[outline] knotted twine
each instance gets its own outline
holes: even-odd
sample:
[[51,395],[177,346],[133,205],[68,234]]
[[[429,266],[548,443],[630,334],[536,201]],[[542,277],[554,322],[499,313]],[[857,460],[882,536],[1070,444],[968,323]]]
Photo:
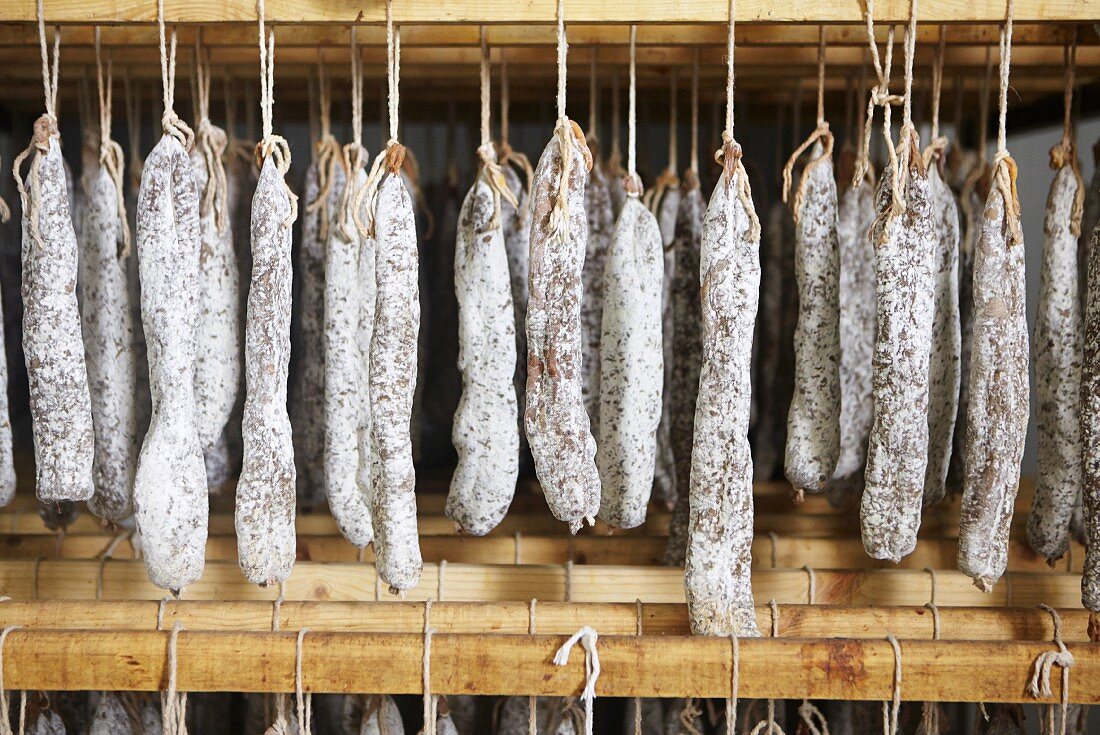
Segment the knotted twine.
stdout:
[[714,155],[715,161],[723,168],[724,182],[727,189],[735,182],[737,193],[749,222],[749,229],[745,236],[750,241],[758,239],[760,232],[760,223],[753,204],[749,179],[742,158],[743,154],[741,147],[734,137],[735,65],[735,36],[736,0],[728,0],[727,67],[725,122],[722,134],[722,145]]
[[783,169],[783,201],[788,202],[793,174],[793,169],[799,157],[815,143],[820,141],[823,149],[821,155],[808,161],[803,169],[802,176],[791,207],[794,220],[796,224],[800,218],[801,206],[805,191],[812,169],[824,161],[831,160],[834,143],[834,139],[824,114],[825,46],[825,29],[823,25],[819,27],[817,108],[816,127],[807,138],[792,153]]
[[97,75],[97,93],[99,108],[99,125],[100,131],[99,160],[100,164],[108,174],[115,188],[117,213],[121,239],[118,255],[121,259],[129,256],[131,245],[131,234],[126,213],[123,185],[124,157],[121,146],[111,138],[111,117],[113,97],[112,72],[112,60],[108,57],[105,85],[101,49],[100,26],[95,26],[94,39]]
[[580,698],[584,705],[584,729],[586,735],[593,735],[593,705],[595,697],[595,688],[600,672],[600,663],[596,648],[598,636],[595,630],[588,626],[584,626],[566,641],[554,655],[553,663],[558,666],[567,666],[570,652],[579,641],[585,652],[585,684]]
[[262,125],[262,137],[256,148],[256,159],[258,164],[271,156],[283,180],[283,185],[290,203],[290,213],[283,225],[288,226],[297,219],[297,197],[286,182],[285,177],[291,164],[291,154],[288,143],[284,137],[273,133],[273,104],[275,39],[274,30],[265,33],[265,0],[257,0],[257,9],[259,34],[261,107]]
[[1075,68],[1077,45],[1076,29],[1074,29],[1072,40],[1064,49],[1065,71],[1063,131],[1061,141],[1050,150],[1050,165],[1052,169],[1057,170],[1065,166],[1069,166],[1075,178],[1076,188],[1070,218],[1070,232],[1077,237],[1081,234],[1081,224],[1083,216],[1084,196],[1085,188],[1076,153],[1076,146],[1072,118],[1073,92],[1075,81]]
[[518,201],[505,180],[501,166],[496,159],[496,154],[491,137],[491,112],[490,97],[491,89],[490,58],[485,27],[481,26],[480,34],[480,143],[477,152],[480,163],[481,173],[492,194],[493,200],[493,214],[489,224],[492,229],[500,226],[501,197],[505,199],[513,208],[518,208]]
[[225,130],[213,125],[209,117],[210,77],[209,50],[202,47],[202,28],[197,31],[194,63],[195,81],[198,118],[195,141],[207,172],[207,180],[200,199],[200,213],[204,216],[213,211],[215,224],[218,234],[224,234],[228,226],[227,179],[224,163],[228,142]]
[[999,40],[1000,61],[999,108],[997,150],[993,160],[993,169],[992,182],[1002,196],[1004,203],[1004,220],[1007,232],[1006,242],[1009,247],[1024,243],[1020,222],[1020,205],[1016,185],[1017,167],[1006,146],[1007,97],[1011,62],[1011,43],[1013,23],[1013,0],[1006,0],[1006,20],[1001,30]]
[[[307,203],[306,211],[310,213],[318,212],[318,229],[319,237],[322,241],[327,240],[329,225],[328,199],[334,183],[336,164],[343,164],[341,149],[331,131],[331,88],[319,49],[317,91],[318,105],[319,135],[314,147],[315,162],[317,171],[318,194],[315,200]],[[361,63],[355,45],[355,34],[356,26],[351,27],[352,44],[353,102],[358,91],[360,102],[359,114],[361,118]],[[357,126],[353,125],[353,136],[361,138],[361,125]],[[360,77],[359,84],[355,82],[355,74],[358,67]],[[353,121],[355,112],[353,103]]]
[[[45,104],[46,112],[34,122],[32,138],[28,145],[13,161],[13,172],[23,211],[30,227],[32,247],[37,248],[44,247],[40,226],[39,202],[41,198],[41,183],[38,163],[40,157],[48,154],[50,139],[59,139],[56,114],[60,37],[60,29],[55,27],[51,70],[45,33],[43,0],[37,0],[36,7]],[[28,174],[30,189],[29,195],[20,173],[21,165],[33,150],[35,155]]]
[[[353,240],[353,233],[346,228],[354,222],[356,230],[362,237],[370,237],[370,231],[367,224],[360,215],[360,206],[367,182],[357,190],[354,184],[358,173],[366,166],[367,152],[362,143],[362,101],[363,97],[362,60],[357,43],[356,27],[352,25],[350,37],[351,65],[351,83],[352,141],[340,149],[342,166],[346,176],[346,184],[341,196],[339,226],[347,240]],[[329,97],[322,71],[322,109],[321,114],[322,136],[327,134],[331,143],[325,143],[324,139],[318,143],[318,174],[320,179],[325,156],[331,156],[327,146],[336,147],[336,141],[328,132],[329,124]],[[322,202],[331,189],[335,158],[330,158],[325,176],[325,184],[317,201]]]
[[179,118],[174,109],[174,101],[176,70],[177,37],[174,27],[168,42],[166,36],[163,5],[165,0],[157,0],[157,11],[158,33],[162,84],[162,96],[163,108],[161,118],[163,133],[176,139],[188,153],[194,145],[195,135],[191,128]]
[[[1027,690],[1029,695],[1036,698],[1050,697],[1052,693],[1050,679],[1052,667],[1056,665],[1062,668],[1061,695],[1061,716],[1060,735],[1065,735],[1067,727],[1070,670],[1075,662],[1073,655],[1067,649],[1062,639],[1061,630],[1061,618],[1056,609],[1041,603],[1038,607],[1051,614],[1053,625],[1053,641],[1057,647],[1058,651],[1047,651],[1036,657],[1032,667],[1032,673]],[[1053,707],[1049,710],[1048,718],[1053,718]],[[1047,732],[1052,732],[1053,728],[1049,726]]]
[[884,58],[880,58],[879,50],[875,41],[873,21],[873,0],[866,0],[864,16],[872,64],[878,81],[868,97],[861,148],[857,158],[852,186],[858,186],[859,182],[864,179],[870,166],[869,153],[870,140],[873,127],[874,109],[877,105],[883,107],[884,117],[883,126],[885,143],[890,164],[896,169],[897,155],[890,132],[891,126],[892,105],[900,104],[901,98],[888,92],[892,63],[894,40],[894,27],[889,27]]
[[924,164],[927,168],[935,162],[941,161],[948,142],[946,137],[941,135],[940,128],[940,109],[946,40],[946,25],[941,25],[939,31],[939,38],[932,68],[931,139],[923,154]]

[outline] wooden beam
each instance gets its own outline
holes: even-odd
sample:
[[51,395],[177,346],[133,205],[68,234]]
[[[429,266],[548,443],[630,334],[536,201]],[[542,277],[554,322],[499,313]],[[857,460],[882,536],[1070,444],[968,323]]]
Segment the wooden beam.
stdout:
[[[425,563],[419,586],[407,592],[407,599],[423,601],[430,598],[459,601],[485,601],[542,599],[581,602],[684,602],[683,570],[677,568],[588,565],[494,565]],[[0,561],[0,594],[18,599],[123,600],[160,600],[166,592],[150,583],[142,561],[112,560],[102,561]],[[1070,608],[1080,608],[1080,575],[1052,573],[1008,573],[990,594],[980,592],[968,577],[956,571],[935,572],[936,598],[939,605],[980,607],[1048,605]],[[864,605],[920,605],[932,599],[933,574],[915,570],[818,570],[814,571],[817,604]],[[285,586],[285,599],[362,601],[390,599],[370,564],[298,562]],[[184,590],[183,598],[205,600],[274,600],[280,590],[249,585],[234,562],[209,562],[201,579]],[[753,591],[758,600],[776,599],[781,604],[809,602],[810,576],[806,570],[762,569],[753,572]]]
[[[535,536],[522,535],[486,537],[420,536],[420,546],[425,562],[559,564],[571,561],[577,564],[653,566],[662,565],[668,538],[660,536]],[[920,539],[914,552],[897,564],[868,557],[859,538],[817,538],[759,535],[754,540],[752,550],[754,568],[798,568],[810,562],[823,568],[843,569],[903,568],[908,569],[955,569],[958,543],[952,539]],[[129,538],[102,532],[98,534],[67,534],[58,538],[40,534],[0,535],[0,549],[5,559],[93,559],[101,556],[111,546],[115,559],[136,557]],[[360,558],[359,550],[338,535],[301,535],[297,537],[297,556],[300,561],[325,562],[374,562],[374,553],[369,547]],[[1084,547],[1074,541],[1068,554],[1052,568],[1020,539],[1010,540],[1008,562],[1010,571],[1043,573],[1083,571]],[[209,536],[206,549],[206,561],[237,561],[237,543],[235,535]]]
[[[395,0],[392,15],[398,24],[552,24],[555,20],[555,4],[528,0],[452,0],[442,3],[431,0]],[[723,24],[727,17],[727,0],[696,0],[671,4],[663,0],[636,0],[612,2],[605,0],[571,0],[565,7],[566,23],[671,24],[691,23]],[[385,21],[385,3],[364,4],[350,0],[267,0],[265,12],[269,24],[327,23],[332,24],[379,24]],[[862,20],[859,4],[844,0],[778,4],[771,0],[743,0],[737,3],[737,22],[832,23],[859,24]],[[141,0],[50,0],[45,14],[48,23],[111,24],[153,23],[157,7]],[[169,22],[209,24],[256,21],[256,6],[245,0],[165,0],[164,17]],[[1005,3],[999,0],[928,0],[920,5],[920,20],[926,23],[999,23],[1005,18]],[[1080,0],[1015,0],[1014,18],[1022,23],[1095,20],[1095,8]],[[902,23],[909,20],[909,0],[881,0],[874,5],[876,23]],[[28,22],[36,20],[35,0],[8,0],[0,6],[0,22]]]
[[[10,633],[3,658],[5,685],[11,689],[157,691],[167,685],[168,631],[60,631],[23,629]],[[739,648],[740,697],[753,698],[889,700],[894,688],[895,652],[883,639],[742,639]],[[550,661],[566,636],[435,633],[431,639],[430,680],[433,693],[559,696],[578,696],[585,682],[584,652],[577,646],[564,667]],[[733,660],[728,639],[679,636],[606,636],[596,644],[602,671],[595,687],[597,696],[728,697]],[[1053,648],[1051,643],[906,641],[900,644],[902,676],[900,696],[907,701],[1028,701],[1025,691],[1034,659]],[[416,694],[423,692],[425,639],[422,635],[314,632],[303,637],[301,658],[303,687],[309,692]],[[249,633],[180,631],[176,650],[178,687],[182,691],[294,691],[297,634],[290,632]],[[1069,700],[1081,704],[1100,703],[1100,646],[1072,644],[1068,647],[1075,660]],[[1061,677],[1051,676],[1052,697],[1039,701],[1058,702]]]
[[[927,607],[861,607],[793,604],[776,606],[779,637],[791,638],[874,638],[893,633],[901,640],[931,640],[934,634],[934,617]],[[32,601],[10,600],[0,606],[0,627],[15,626],[40,629],[155,630],[161,603],[149,601]],[[295,631],[302,628],[323,632],[414,633],[423,632],[425,603],[401,601],[348,602],[285,601],[278,608],[279,631]],[[939,607],[941,640],[1048,641],[1054,636],[1051,615],[1037,608],[999,608]],[[261,632],[272,628],[273,604],[259,601],[184,601],[165,602],[161,628],[170,629],[176,622],[188,630]],[[529,602],[433,602],[429,614],[430,626],[441,633],[487,633],[520,634],[529,632],[531,608]],[[588,624],[602,635],[635,635],[639,609],[637,603],[574,603],[539,601],[535,607],[535,630],[542,634],[569,634]],[[641,605],[642,629],[646,635],[690,635],[687,612],[684,604],[645,603]],[[1065,642],[1088,642],[1088,611],[1063,608],[1060,612]],[[755,611],[762,635],[770,637],[773,621],[770,606],[759,606]]]

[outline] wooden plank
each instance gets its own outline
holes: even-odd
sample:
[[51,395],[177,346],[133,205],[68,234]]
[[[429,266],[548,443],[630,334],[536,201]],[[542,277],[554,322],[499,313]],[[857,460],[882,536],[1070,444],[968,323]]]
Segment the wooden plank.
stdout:
[[[790,638],[873,638],[893,633],[901,640],[929,640],[934,634],[934,617],[927,607],[863,607],[795,604],[777,606],[778,636]],[[637,603],[570,603],[539,600],[535,607],[535,630],[542,634],[569,634],[588,624],[603,635],[635,635],[640,608],[643,633],[647,635],[690,635],[687,612],[684,604]],[[285,601],[278,608],[279,631],[295,631],[301,628],[325,632],[414,633],[424,630],[425,603],[402,601],[362,602]],[[160,603],[149,601],[8,601],[0,606],[0,627],[14,626],[45,629],[155,630]],[[941,640],[1048,641],[1054,636],[1051,615],[1037,608],[1002,608],[940,607]],[[165,602],[161,627],[167,629],[178,623],[188,630],[235,631],[265,631],[271,627],[274,612],[272,603],[253,601],[186,601]],[[434,602],[429,613],[430,625],[440,633],[487,633],[520,634],[529,632],[531,608],[528,602]],[[1060,611],[1065,642],[1088,642],[1088,612],[1081,609],[1064,609]],[[772,609],[762,605],[755,610],[762,635],[771,636]]]
[[[540,599],[581,602],[684,602],[683,572],[678,568],[580,565],[502,565],[426,564],[419,585],[406,593],[409,600],[499,601]],[[143,562],[127,560],[87,561],[16,561],[0,560],[0,595],[19,599],[122,600],[160,600],[166,593],[149,582]],[[944,606],[1029,606],[1043,603],[1058,607],[1080,608],[1080,575],[1052,573],[1008,573],[990,594],[980,592],[965,575],[952,570],[935,573],[937,604]],[[817,604],[866,605],[920,605],[932,598],[932,574],[914,570],[817,570],[814,574]],[[362,601],[390,599],[370,564],[298,562],[285,586],[285,599]],[[201,579],[184,590],[183,598],[202,600],[274,600],[280,590],[247,584],[236,563],[209,562]],[[753,572],[753,592],[758,601],[773,599],[782,604],[809,602],[810,576],[805,570],[764,569]]]
[[[661,566],[668,538],[660,536],[530,536],[521,534],[510,536],[470,537],[421,535],[420,546],[425,562],[561,564],[571,560],[577,564]],[[753,541],[753,568],[797,568],[809,563],[826,568],[857,568],[954,569],[958,546],[954,539],[920,539],[914,552],[897,564],[868,557],[859,538],[818,538],[758,535]],[[98,534],[68,534],[58,538],[40,534],[0,535],[0,551],[6,559],[91,559],[100,557],[114,543],[113,556],[124,560],[136,554],[128,538],[102,532]],[[297,537],[297,558],[301,561],[324,562],[374,562],[374,552],[368,548],[362,553],[338,535],[301,535]],[[1084,547],[1074,541],[1068,554],[1052,568],[1020,539],[1012,539],[1009,548],[1009,571],[1081,573],[1084,559]],[[237,561],[236,536],[218,535],[207,538],[206,559],[210,561]]]
[[[166,686],[169,633],[162,631],[57,631],[24,629],[10,633],[3,659],[5,685],[14,689],[156,691]],[[740,697],[888,700],[893,690],[895,653],[883,639],[756,639],[739,642]],[[574,649],[566,666],[554,666],[550,658],[566,640],[565,635],[433,634],[429,661],[431,690],[436,693],[508,695],[578,696],[585,682],[584,651]],[[678,636],[605,636],[597,644],[602,671],[595,687],[597,696],[728,697],[733,658],[727,639]],[[909,701],[1026,701],[1025,689],[1035,657],[1053,648],[1050,643],[908,641],[901,643],[902,699]],[[316,632],[307,634],[302,641],[302,682],[308,692],[422,694],[425,641],[422,635]],[[251,633],[180,631],[176,651],[178,688],[183,691],[292,691],[295,685],[296,633]],[[1069,701],[1086,704],[1100,703],[1100,645],[1069,644],[1075,662]],[[1044,701],[1055,702],[1060,695],[1060,677],[1052,675],[1052,696]]]
[[[725,46],[728,37],[722,24],[659,24],[638,27],[636,44],[640,48],[657,45],[696,46]],[[813,26],[763,23],[755,25],[739,25],[736,29],[737,48],[756,46],[818,46],[818,29]],[[401,30],[403,48],[480,46],[480,25],[451,25],[404,25]],[[1092,24],[1063,25],[1014,23],[1013,46],[1065,46],[1076,31],[1079,47],[1100,43]],[[280,49],[295,47],[318,48],[348,48],[350,41],[349,27],[337,25],[296,26],[292,33],[277,34]],[[555,46],[556,29],[546,25],[490,25],[486,30],[489,47]],[[571,50],[583,52],[585,46],[628,46],[629,24],[570,24],[568,34]],[[223,24],[203,27],[202,43],[210,47],[233,46],[255,48],[257,31],[253,24]],[[123,46],[158,46],[157,28],[147,25],[101,26],[101,44],[107,48]],[[999,24],[948,25],[946,40],[948,46],[997,46],[999,39]],[[826,46],[866,47],[868,41],[863,23],[826,26]],[[38,46],[37,25],[32,23],[0,23],[0,46]],[[62,30],[65,49],[94,45],[94,26],[68,25]],[[383,26],[357,26],[357,43],[362,46],[385,46],[386,40]],[[917,45],[936,45],[939,40],[939,28],[931,23],[918,26]],[[181,25],[177,29],[180,48],[192,48],[197,38],[197,25]],[[881,44],[886,42],[887,26],[876,27],[876,40]]]
[[[555,21],[555,4],[533,0],[450,0],[444,4],[427,0],[395,0],[392,17],[400,24],[549,24]],[[570,0],[564,10],[567,23],[667,24],[725,22],[728,10],[727,0],[698,0],[670,3],[665,0],[631,0],[625,3],[602,0]],[[355,22],[374,24],[385,22],[385,3],[360,3],[353,0],[267,0],[265,12],[269,24],[329,23],[348,24]],[[843,0],[822,0],[812,3],[777,3],[772,0],[741,0],[736,7],[738,22],[844,23],[857,25],[862,19],[859,4]],[[49,23],[153,23],[157,7],[142,0],[50,0],[45,14]],[[246,0],[164,0],[164,18],[170,22],[197,23],[247,22],[256,20],[256,6]],[[920,5],[920,19],[927,23],[1001,22],[1005,15],[1005,3],[999,0],[928,0]],[[1022,23],[1095,20],[1096,10],[1092,3],[1079,0],[1015,0],[1014,17]],[[909,19],[909,0],[879,0],[874,7],[876,22],[903,23]],[[35,0],[8,0],[0,6],[0,22],[27,22],[35,20]]]

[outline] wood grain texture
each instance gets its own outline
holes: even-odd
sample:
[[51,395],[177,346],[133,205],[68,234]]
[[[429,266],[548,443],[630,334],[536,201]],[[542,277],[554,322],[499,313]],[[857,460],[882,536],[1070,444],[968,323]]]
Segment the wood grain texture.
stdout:
[[[165,687],[168,633],[164,631],[60,631],[23,629],[9,634],[3,662],[5,684],[13,688],[137,690],[156,691]],[[800,698],[883,700],[891,695],[895,660],[890,644],[882,639],[757,639],[740,641],[740,696],[746,698]],[[566,637],[562,635],[500,635],[437,633],[431,639],[431,680],[433,692],[463,694],[578,696],[584,681],[584,656],[576,650],[565,667],[554,666],[550,659]],[[725,697],[729,691],[732,662],[728,639],[679,636],[609,636],[598,639],[602,672],[596,686],[597,696]],[[1048,643],[907,641],[901,644],[902,699],[913,701],[1027,701],[1025,688],[1032,660],[1052,646]],[[418,634],[312,632],[303,638],[302,681],[307,692],[422,693],[424,637]],[[294,632],[238,632],[181,631],[177,640],[178,684],[180,691],[292,691],[294,687],[296,636]],[[1100,647],[1071,643],[1075,664],[1069,701],[1090,704],[1100,702]],[[1052,703],[1060,696],[1060,676],[1052,680]]]

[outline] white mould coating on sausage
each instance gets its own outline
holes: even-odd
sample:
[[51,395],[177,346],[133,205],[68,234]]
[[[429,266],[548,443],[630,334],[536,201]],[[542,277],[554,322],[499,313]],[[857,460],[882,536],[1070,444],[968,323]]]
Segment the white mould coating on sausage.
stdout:
[[531,201],[530,295],[527,316],[528,358],[527,404],[525,411],[525,426],[537,473],[554,517],[569,524],[573,534],[599,511],[600,483],[594,460],[596,448],[582,397],[582,346],[580,317],[583,294],[582,268],[588,229],[583,205],[586,173],[586,152],[580,132],[572,125],[568,190],[568,221],[563,225],[564,233],[555,232],[553,219],[563,165],[558,135],[549,142],[536,168]]
[[412,200],[399,177],[388,175],[379,189],[376,207],[376,312],[369,356],[371,369],[369,382],[371,411],[372,487],[369,494],[378,574],[395,591],[412,589],[419,581],[422,568],[416,517],[415,478],[409,429],[417,374],[417,338],[420,321],[418,278],[418,252]]
[[1084,324],[1081,388],[1081,440],[1084,452],[1082,517],[1086,551],[1082,580],[1082,605],[1092,612],[1100,612],[1100,227],[1095,227],[1091,235],[1088,250],[1088,284]]
[[597,164],[591,170],[587,186],[584,191],[584,204],[588,225],[588,231],[582,273],[581,318],[583,382],[582,393],[594,436],[599,434],[600,412],[601,361],[600,352],[604,295],[605,265],[616,223],[612,208],[608,177]]
[[676,225],[680,209],[681,193],[679,187],[667,187],[657,205],[655,213],[663,247],[663,274],[661,294],[662,316],[663,387],[661,416],[657,432],[657,449],[653,488],[653,494],[666,504],[675,504],[678,493],[675,462],[671,436],[671,375],[673,367],[672,342],[674,333],[672,293],[676,264],[676,255],[673,247],[676,233]]
[[1044,223],[1044,244],[1034,342],[1038,452],[1035,489],[1027,527],[1027,540],[1033,551],[1049,560],[1060,559],[1068,549],[1070,520],[1082,487],[1081,398],[1081,319],[1077,277],[1077,239],[1071,229],[1072,209],[1078,185],[1072,166],[1066,165],[1058,169],[1049,192]]
[[661,294],[663,278],[663,246],[657,220],[637,197],[631,197],[624,205],[617,221],[606,263],[601,348],[600,420],[596,459],[602,491],[599,517],[614,528],[634,528],[645,521],[648,502],[654,483],[657,426],[661,418],[663,375]]
[[826,156],[821,143],[813,145],[811,160],[803,172],[801,210],[796,214],[795,271],[799,297],[799,311],[794,337],[795,361],[795,387],[788,415],[784,469],[795,492],[821,493],[826,489],[835,471],[840,449],[840,424],[841,396],[839,370],[840,355],[839,303],[838,203],[831,156]]
[[1025,306],[1024,245],[1008,243],[1005,200],[996,186],[991,189],[986,201],[974,264],[974,322],[963,497],[960,517],[958,566],[984,591],[990,591],[1006,569],[1009,531],[1018,486],[1029,410],[1028,331]]
[[528,453],[523,414],[525,409],[527,344],[525,326],[528,301],[528,283],[529,271],[528,264],[530,241],[530,210],[529,195],[520,176],[510,164],[502,166],[506,184],[516,198],[518,205],[514,207],[505,199],[501,199],[501,216],[504,241],[507,254],[515,319],[516,351],[517,356],[514,381],[517,398],[517,423],[519,428],[521,457]]
[[142,314],[148,350],[152,404],[151,422],[140,452],[134,487],[135,514],[142,540],[144,557],[152,583],[176,591],[200,578],[204,565],[208,512],[206,472],[195,423],[194,373],[198,321],[195,283],[199,283],[199,203],[191,162],[179,141],[165,134],[145,160],[137,209],[137,247],[140,269]]
[[753,603],[750,574],[753,527],[752,462],[747,435],[750,405],[750,349],[758,303],[760,271],[759,260],[759,235],[752,236],[749,214],[742,203],[735,174],[721,177],[715,188],[705,216],[700,257],[701,295],[703,322],[703,358],[694,428],[695,440],[691,466],[689,535],[686,558],[686,593],[692,633],[699,635],[758,636]]
[[101,692],[93,714],[91,723],[88,731],[89,735],[133,735],[134,728],[126,708],[123,703],[121,694],[113,692]]
[[405,731],[400,712],[393,698],[388,695],[380,695],[368,698],[358,731],[359,735],[402,735]]
[[496,527],[507,511],[515,492],[519,455],[518,406],[513,382],[516,360],[515,319],[507,257],[501,224],[494,210],[494,194],[483,171],[464,200],[459,216],[455,252],[455,288],[459,311],[459,344],[458,367],[462,375],[463,387],[452,430],[452,440],[458,456],[444,513],[462,532],[481,537]]
[[123,224],[119,217],[116,188],[107,170],[98,167],[83,214],[80,271],[85,306],[81,316],[96,446],[93,468],[94,495],[89,501],[89,509],[99,517],[112,522],[120,521],[133,514],[133,486],[137,455],[136,365],[133,350],[132,315],[126,278],[126,263],[119,255]]
[[669,535],[664,562],[669,565],[683,566],[686,552],[688,511],[692,448],[694,441],[694,423],[702,357],[701,312],[699,297],[699,261],[703,222],[706,206],[699,184],[695,183],[688,187],[681,200],[674,245],[676,263],[672,294],[673,329],[672,372],[669,386],[671,407],[670,434],[675,463],[677,495],[669,525]]
[[[359,488],[357,476],[360,468],[360,422],[364,406],[369,406],[369,390],[363,374],[364,359],[359,340],[361,299],[368,298],[368,309],[373,307],[374,279],[364,282],[359,279],[361,252],[366,249],[368,258],[373,258],[375,244],[371,238],[361,237],[348,213],[338,209],[327,238],[324,263],[324,474],[325,490],[330,510],[342,535],[356,547],[363,548],[373,540],[373,533],[368,496]],[[360,187],[366,183],[366,173],[360,168],[350,178],[349,186]]]
[[247,307],[245,340],[246,394],[242,426],[244,449],[242,469],[236,492],[235,522],[240,567],[249,581],[264,586],[285,581],[292,571],[296,548],[295,527],[296,473],[290,423],[287,411],[287,386],[290,351],[290,325],[292,305],[291,201],[282,176],[272,157],[265,159],[252,203],[251,234],[253,267]]
[[[211,206],[205,213],[200,210],[200,276],[197,284],[198,320],[198,349],[195,370],[196,424],[204,454],[217,450],[215,446],[224,431],[237,400],[241,380],[240,299],[236,253],[234,248],[232,224],[228,215],[224,233],[217,230],[215,207]],[[209,175],[204,157],[196,150],[191,153],[197,190],[202,194],[208,183]]]
[[876,253],[877,330],[872,370],[875,417],[869,437],[864,492],[861,503],[861,531],[864,548],[871,557],[897,562],[915,549],[924,489],[928,447],[928,386],[934,303],[936,242],[931,188],[915,141],[901,143],[912,146],[905,196],[906,210],[895,217],[890,216],[892,169],[884,170],[876,198],[878,217],[872,229]]
[[203,452],[208,490],[211,495],[216,495],[220,493],[225,483],[229,481],[231,472],[227,432],[223,431],[218,440]]
[[66,735],[66,728],[62,719],[56,712],[47,709],[40,711],[37,717],[32,719],[26,730],[27,735]]
[[[352,237],[358,239],[357,289],[358,293],[358,319],[355,337],[359,390],[354,399],[358,404],[356,485],[357,491],[353,497],[343,497],[344,515],[351,513],[356,522],[365,521],[371,525],[370,536],[374,535],[374,525],[370,513],[370,501],[373,484],[374,460],[371,435],[373,410],[370,390],[371,358],[370,347],[375,325],[377,292],[376,279],[377,256],[374,238],[360,234],[353,218],[352,222],[345,222],[343,226]],[[417,391],[413,400],[413,417],[411,421],[414,460],[416,456],[416,430],[421,425],[417,420]],[[349,197],[366,185],[367,178],[365,167],[357,171],[353,182],[356,188],[348,193]],[[359,211],[360,221],[364,220],[364,211]],[[364,503],[367,513],[362,512]],[[355,204],[354,198],[348,201]]]
[[838,222],[840,277],[839,307],[840,331],[840,357],[839,370],[841,393],[840,434],[840,452],[834,476],[835,480],[861,484],[866,457],[868,437],[874,417],[871,367],[875,338],[875,253],[868,234],[875,217],[873,185],[863,179],[858,185],[848,188],[841,197]]
[[[88,500],[93,494],[92,470],[94,451],[94,435],[86,366],[76,295],[78,247],[70,216],[59,140],[49,136],[47,153],[35,152],[27,179],[28,199],[37,197],[39,242],[35,244],[27,212],[23,214],[22,258],[23,348],[28,379],[35,455],[37,497],[44,502]],[[39,189],[36,193],[31,181],[37,176]]]
[[957,415],[960,383],[960,361],[961,339],[959,312],[958,260],[960,235],[959,212],[955,196],[943,178],[937,160],[933,159],[927,173],[932,196],[935,232],[934,275],[934,310],[929,368],[928,403],[928,455],[922,503],[927,507],[944,499]]
[[[326,226],[331,223],[342,194],[346,177],[343,168],[338,165],[332,168],[332,180],[325,206],[302,211],[301,243],[298,255],[298,273],[300,280],[300,318],[295,358],[297,362],[292,385],[291,418],[297,468],[297,496],[304,506],[311,507],[324,501],[325,351],[324,347],[325,285],[325,239],[321,238],[322,217],[326,218]],[[318,171],[315,159],[306,170],[303,201],[312,204],[319,195]]]

